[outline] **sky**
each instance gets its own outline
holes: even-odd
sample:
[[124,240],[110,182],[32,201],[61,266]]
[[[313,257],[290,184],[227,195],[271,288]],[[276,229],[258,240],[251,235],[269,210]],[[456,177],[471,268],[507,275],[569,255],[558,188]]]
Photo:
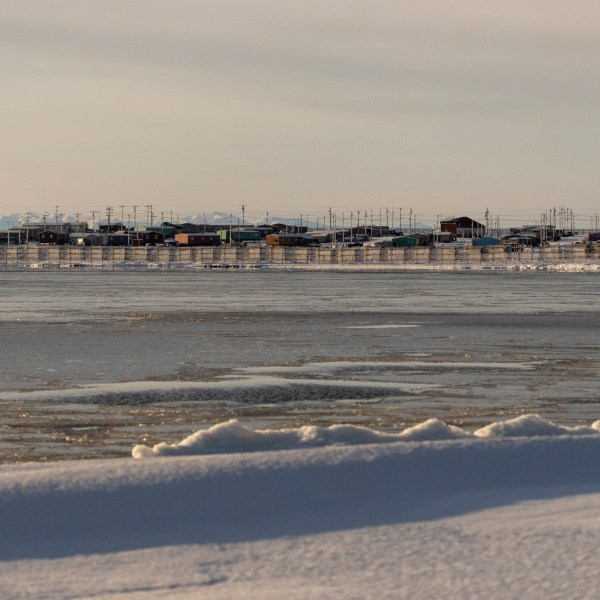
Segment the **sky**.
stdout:
[[104,212],[109,205],[119,212],[152,205],[154,212],[190,215],[218,210],[255,217],[268,213],[310,219],[332,212],[383,211],[411,213],[424,222],[465,214],[481,220],[486,212],[506,225],[539,220],[542,212],[561,208],[571,209],[582,225],[590,224],[598,207],[600,132],[600,4],[591,0],[506,0],[500,4],[469,0],[370,1],[178,0],[5,0],[0,8],[0,70],[4,86],[0,98],[0,215],[21,211]]
[[13,464],[0,465],[0,594],[5,598],[57,600],[67,598],[249,600],[312,599],[417,600],[466,598],[552,600],[597,598],[600,584],[597,553],[600,524],[599,423],[567,429],[530,414],[512,420],[492,423],[470,434],[431,418],[395,436],[354,426],[306,427],[290,430],[254,430],[234,421],[218,424],[174,445],[156,447],[140,458]]

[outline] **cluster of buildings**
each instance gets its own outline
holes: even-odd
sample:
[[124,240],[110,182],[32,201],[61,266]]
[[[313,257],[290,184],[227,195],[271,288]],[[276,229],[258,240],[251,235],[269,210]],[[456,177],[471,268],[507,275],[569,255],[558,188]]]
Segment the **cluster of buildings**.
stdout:
[[24,223],[0,233],[0,244],[41,244],[87,246],[152,246],[161,245],[184,246],[217,246],[223,244],[247,245],[257,243],[272,246],[318,246],[323,244],[362,245],[366,243],[403,247],[424,246],[453,242],[460,238],[469,238],[474,246],[535,246],[573,233],[559,230],[554,226],[527,226],[512,229],[502,236],[489,236],[486,226],[468,217],[464,216],[442,220],[438,230],[401,231],[381,225],[364,225],[341,229],[314,231],[307,227],[280,223],[257,225],[200,225],[192,223],[175,224],[168,222],[155,226],[139,226],[128,228],[117,222],[100,225],[92,229],[84,222],[47,224]]

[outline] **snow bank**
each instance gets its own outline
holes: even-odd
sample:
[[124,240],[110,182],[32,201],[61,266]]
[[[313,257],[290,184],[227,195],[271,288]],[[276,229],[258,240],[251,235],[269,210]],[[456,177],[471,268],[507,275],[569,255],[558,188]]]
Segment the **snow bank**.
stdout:
[[560,426],[544,419],[538,415],[525,415],[510,420],[493,423],[474,432],[475,436],[491,438],[496,437],[544,436],[567,435],[587,435],[596,433],[600,433],[600,420],[594,422],[591,427],[581,426],[570,427],[566,426]]
[[400,598],[518,598],[597,598],[597,540],[600,533],[600,426],[563,428],[529,415],[467,433],[433,419],[393,436],[350,426],[276,431],[254,431],[234,421],[198,433],[166,452],[214,452],[210,455],[160,458],[162,451],[145,450],[141,453],[160,456],[151,460],[125,459],[0,466],[0,598],[59,598],[69,597],[246,599],[305,598],[396,600]]
[[[27,262],[27,268],[34,270],[71,270],[75,268],[79,270],[124,271],[200,271],[207,269],[231,269],[250,270],[259,269],[281,271],[351,271],[355,272],[378,271],[408,271],[412,272],[431,271],[461,271],[510,272],[516,271],[563,272],[592,272],[596,273],[600,271],[600,263],[597,258],[588,257],[585,262],[570,262],[566,259],[560,259],[560,263],[536,258],[528,263],[526,258],[521,261],[509,260],[470,262],[454,261],[449,263],[432,261],[428,262],[401,263],[391,262],[308,263],[250,262],[220,262],[216,263],[192,262],[114,261],[110,259],[95,263],[88,260],[75,263],[53,261]],[[17,265],[9,265],[8,270],[15,269]],[[22,269],[26,263],[20,264]]]
[[319,447],[335,444],[352,445],[374,443],[386,443],[402,441],[428,441],[458,439],[470,437],[492,438],[528,436],[572,435],[591,435],[600,433],[600,421],[594,422],[591,427],[582,426],[570,427],[556,425],[536,415],[526,415],[507,421],[494,423],[470,433],[454,426],[449,426],[437,419],[431,419],[396,434],[378,432],[365,427],[346,425],[333,425],[329,427],[307,426],[296,429],[254,431],[233,419],[227,422],[218,424],[206,430],[197,431],[180,442],[172,444],[160,443],[151,447],[140,445],[135,445],[132,451],[133,458],[145,458],[155,456],[210,454],[306,448]]
[[335,444],[355,445],[360,444],[394,442],[401,440],[423,440],[460,438],[465,435],[459,428],[448,426],[436,419],[431,419],[424,423],[404,431],[400,434],[386,434],[364,427],[345,425],[333,425],[329,427],[305,426],[295,429],[271,430],[254,431],[233,419],[227,422],[218,424],[206,430],[201,430],[187,437],[179,443],[173,444],[160,443],[151,448],[143,445],[135,445],[132,451],[133,458],[144,458],[153,456],[184,455],[244,452],[320,447]]
[[[135,447],[136,456],[240,451],[244,453],[148,460],[89,461],[5,466],[0,469],[0,559],[111,551],[169,544],[234,541],[374,525],[413,519],[416,510],[420,518],[432,518],[446,513],[437,503],[433,513],[425,508],[433,500],[474,490],[555,485],[600,483],[600,440],[598,422],[591,428],[556,428],[550,434],[551,425],[531,415],[469,434],[433,419],[394,436],[351,426],[256,432],[232,420],[199,433],[173,446],[159,445],[154,449]],[[527,432],[531,437],[513,438],[516,431]],[[281,453],[280,448],[296,449]]]

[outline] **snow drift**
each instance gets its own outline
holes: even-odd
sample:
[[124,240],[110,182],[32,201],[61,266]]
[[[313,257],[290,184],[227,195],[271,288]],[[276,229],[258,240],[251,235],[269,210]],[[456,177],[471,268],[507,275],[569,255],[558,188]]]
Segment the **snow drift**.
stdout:
[[197,433],[178,444],[135,448],[134,453],[152,458],[21,464],[0,466],[0,595],[4,598],[202,598],[210,600],[262,600],[310,598],[384,600],[445,598],[534,599],[597,598],[598,590],[596,549],[600,526],[600,439],[598,421],[590,427],[561,427],[532,415],[490,425],[469,434],[433,419],[395,435],[348,426],[275,431],[254,431],[233,420]]
[[447,425],[438,419],[431,419],[396,434],[379,432],[365,427],[346,425],[333,425],[329,427],[305,426],[295,429],[254,431],[234,419],[194,433],[178,443],[171,444],[161,443],[150,447],[143,445],[135,445],[132,451],[133,458],[145,458],[156,456],[208,454],[306,448],[340,444],[345,445],[354,445],[372,443],[387,443],[403,441],[427,441],[460,439],[472,437],[487,438],[517,437],[522,436],[587,435],[600,434],[600,420],[594,422],[591,427],[583,426],[570,427],[557,425],[546,420],[537,415],[524,415],[511,420],[493,423],[469,433],[456,426]]
[[[245,453],[147,460],[87,461],[3,466],[0,473],[0,559],[42,558],[185,544],[237,542],[443,517],[453,513],[482,508],[471,501],[456,504],[448,501],[453,496],[492,490],[527,488],[526,498],[540,498],[549,493],[564,494],[564,486],[600,485],[600,436],[596,428],[554,428],[537,417],[526,417],[504,424],[496,424],[469,436],[433,420],[393,437],[350,427],[255,433],[234,422],[218,426],[179,446],[184,451],[206,447],[246,449]],[[324,447],[277,451],[271,448],[299,448],[303,444],[302,431],[309,442],[317,440]],[[535,437],[511,437],[515,431],[533,433]],[[499,502],[500,495],[492,495],[484,504]],[[336,444],[346,436],[354,445]],[[437,441],[406,441],[429,437]],[[179,447],[159,447],[158,452]],[[246,452],[250,447],[263,452]]]

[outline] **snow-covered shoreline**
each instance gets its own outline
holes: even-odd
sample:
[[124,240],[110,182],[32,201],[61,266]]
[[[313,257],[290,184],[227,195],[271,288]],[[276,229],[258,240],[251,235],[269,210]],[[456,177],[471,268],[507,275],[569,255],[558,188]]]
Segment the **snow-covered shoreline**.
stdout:
[[55,270],[66,271],[177,271],[232,270],[316,271],[357,272],[382,271],[437,272],[468,272],[596,272],[600,271],[600,261],[589,261],[584,262],[518,261],[504,261],[460,262],[446,263],[442,262],[420,263],[388,263],[384,262],[372,263],[283,263],[249,262],[183,263],[171,262],[167,263],[142,261],[132,262],[76,263],[53,262],[33,263],[3,267],[0,263],[0,271],[51,271]]
[[[594,429],[568,430],[529,415],[509,422],[490,424],[489,436],[440,436],[440,424],[423,423],[420,440],[328,444],[323,447],[277,450],[267,444],[259,451],[132,460],[124,459],[7,465],[0,468],[0,594],[5,598],[282,598],[504,598],[596,598],[599,588],[596,553],[600,522],[600,434]],[[213,433],[213,443],[230,440],[235,431],[225,425]],[[237,430],[238,451],[246,443]]]

